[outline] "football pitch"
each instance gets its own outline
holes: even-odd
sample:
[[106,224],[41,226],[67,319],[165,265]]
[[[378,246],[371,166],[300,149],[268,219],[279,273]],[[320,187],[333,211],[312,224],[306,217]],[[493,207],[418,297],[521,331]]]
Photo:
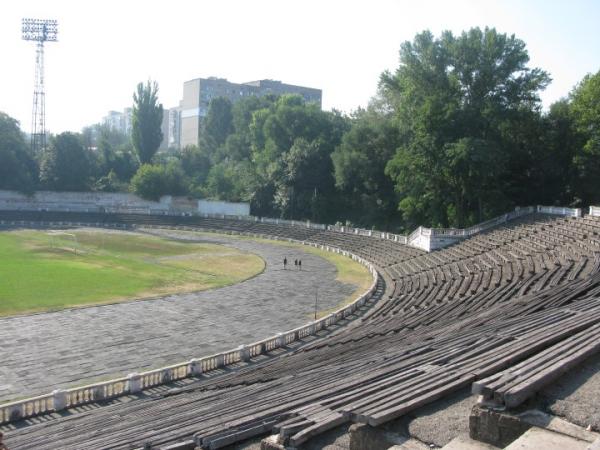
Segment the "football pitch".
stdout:
[[264,261],[257,255],[242,252],[227,246],[209,243],[184,243],[147,235],[90,229],[71,230],[24,230],[0,232],[0,316],[60,309],[76,306],[117,302],[126,300],[210,289],[235,284],[264,271]]

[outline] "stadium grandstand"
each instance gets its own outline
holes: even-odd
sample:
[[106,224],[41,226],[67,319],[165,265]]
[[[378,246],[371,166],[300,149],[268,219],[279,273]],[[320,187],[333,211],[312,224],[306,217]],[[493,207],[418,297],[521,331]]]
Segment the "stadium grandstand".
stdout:
[[[600,218],[589,214],[579,217],[533,211],[456,240],[451,245],[430,252],[375,234],[371,236],[326,229],[214,217],[45,211],[0,211],[0,226],[55,228],[90,225],[113,228],[176,228],[291,240],[343,251],[371,264],[378,276],[371,301],[362,302],[349,311],[344,326],[330,327],[331,322],[315,322],[309,332],[276,338],[277,344],[242,350],[200,370],[184,369],[185,383],[176,384],[177,377],[168,377],[160,384],[123,385],[121,395],[97,396],[99,386],[42,408],[43,397],[0,406],[0,427],[12,449],[182,449],[253,448],[406,449],[443,447],[447,449],[540,448],[516,445],[524,439],[534,439],[539,446],[549,435],[564,448],[600,448],[599,391],[575,412],[568,399],[587,394],[588,382],[600,383],[600,364],[596,357],[600,350]],[[428,430],[423,433],[415,424],[421,419]],[[572,397],[556,390],[560,384]]]

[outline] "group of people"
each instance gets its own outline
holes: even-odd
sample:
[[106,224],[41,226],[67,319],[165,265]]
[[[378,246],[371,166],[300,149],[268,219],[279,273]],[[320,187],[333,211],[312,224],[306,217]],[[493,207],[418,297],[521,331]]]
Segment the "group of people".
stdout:
[[[299,259],[294,259],[294,264],[296,269],[298,270],[302,270],[302,261]],[[286,270],[288,261],[286,256],[285,258],[284,256],[283,264],[284,270]]]

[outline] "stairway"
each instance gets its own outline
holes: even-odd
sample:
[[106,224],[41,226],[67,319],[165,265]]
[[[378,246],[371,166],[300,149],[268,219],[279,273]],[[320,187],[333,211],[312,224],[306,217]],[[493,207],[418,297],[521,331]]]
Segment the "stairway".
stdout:
[[546,450],[586,450],[590,447],[590,443],[585,441],[581,440],[562,434],[557,433],[537,427],[532,427],[517,439],[507,446],[505,450],[537,450],[541,449]]
[[442,448],[442,450],[499,450],[498,447],[493,446],[482,442],[471,439],[468,435],[462,435],[456,437]]

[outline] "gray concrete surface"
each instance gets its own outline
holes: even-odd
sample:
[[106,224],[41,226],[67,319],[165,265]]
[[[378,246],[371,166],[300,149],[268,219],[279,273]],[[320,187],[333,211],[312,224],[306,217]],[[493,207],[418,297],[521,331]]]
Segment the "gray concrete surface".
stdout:
[[468,435],[460,435],[452,440],[441,449],[444,450],[498,450],[498,447],[471,439]]
[[427,444],[431,444],[436,447],[442,447],[458,436],[469,434],[469,416],[472,408],[476,403],[476,397],[470,394],[470,387],[418,409],[397,420],[384,424],[381,428],[390,431],[399,433],[416,439]]
[[[457,437],[469,436],[469,416],[472,408],[476,403],[476,397],[470,394],[470,389],[465,389],[453,395],[418,409],[397,420],[387,423],[374,429],[382,435],[391,434],[405,437],[406,442],[396,447],[403,449],[432,448],[442,448]],[[300,446],[299,450],[347,450],[351,448],[351,439],[349,429],[352,423],[347,423],[319,435]],[[259,450],[261,437],[226,448],[228,450]],[[390,449],[394,448],[393,442],[388,439]],[[487,448],[486,444],[482,444],[482,448]]]
[[537,450],[541,449],[548,450],[587,450],[589,443],[574,438],[535,427],[532,427],[516,440],[505,448],[505,450]]
[[539,408],[585,428],[589,427],[594,431],[600,431],[600,404],[598,404],[598,393],[600,393],[600,354],[590,358],[567,373],[541,391],[538,395]]
[[[336,267],[323,258],[302,251],[255,241],[230,239],[218,236],[200,235],[197,240],[224,244],[259,255],[266,261],[266,269],[262,274],[239,284],[211,291],[168,296],[156,299],[30,315],[0,318],[0,402],[49,392],[58,388],[66,388],[126,375],[134,371],[146,370],[230,349],[242,344],[253,342],[304,324],[310,320],[314,310],[316,286],[318,288],[319,308],[324,310],[336,306],[355,290],[355,286],[336,282]],[[282,261],[285,255],[290,260],[302,258],[302,271],[283,270]]]

